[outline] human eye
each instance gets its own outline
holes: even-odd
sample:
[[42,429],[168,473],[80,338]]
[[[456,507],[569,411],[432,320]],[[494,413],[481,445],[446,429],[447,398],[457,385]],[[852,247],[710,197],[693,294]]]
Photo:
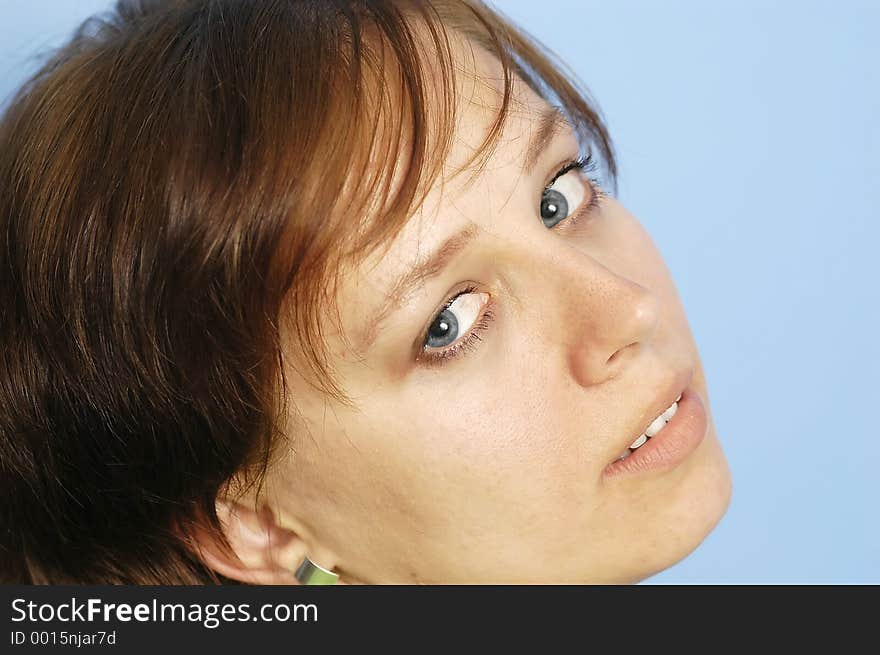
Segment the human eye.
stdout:
[[[425,366],[439,366],[475,347],[482,339],[481,335],[490,325],[494,317],[488,293],[477,292],[477,287],[469,286],[448,300],[435,316],[423,336],[417,359]],[[541,217],[547,227],[551,228],[575,214],[569,222],[574,223],[578,218],[591,212],[598,207],[600,200],[605,194],[598,181],[586,174],[597,169],[590,154],[565,163],[553,176],[544,188],[541,197]],[[589,199],[583,200],[588,193]]]
[[488,328],[493,318],[489,300],[489,293],[477,292],[477,287],[469,286],[446,302],[442,310],[436,315],[425,333],[419,358],[425,365],[436,366],[462,354],[465,350],[476,346],[481,339],[480,333]]
[[[590,213],[598,207],[600,199],[605,195],[598,180],[588,175],[589,172],[594,172],[597,168],[591,154],[568,162],[557,171],[542,191],[540,205],[540,217],[545,226],[551,229],[571,216],[571,223],[576,222],[578,218]],[[584,198],[589,193],[589,198],[585,203]]]

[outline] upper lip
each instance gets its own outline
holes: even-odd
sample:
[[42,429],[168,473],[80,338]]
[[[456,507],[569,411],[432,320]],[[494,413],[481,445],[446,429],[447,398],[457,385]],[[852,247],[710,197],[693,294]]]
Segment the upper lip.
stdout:
[[655,419],[670,406],[687,387],[690,383],[693,375],[693,368],[688,368],[674,374],[671,381],[643,412],[635,425],[627,442],[618,451],[625,449],[644,432],[651,423]]

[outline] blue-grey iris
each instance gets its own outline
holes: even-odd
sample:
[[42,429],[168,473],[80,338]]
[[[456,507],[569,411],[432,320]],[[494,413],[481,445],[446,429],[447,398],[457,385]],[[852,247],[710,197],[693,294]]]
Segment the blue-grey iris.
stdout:
[[428,331],[426,345],[430,347],[444,347],[449,345],[455,341],[458,337],[458,323],[452,311],[447,309],[440,313]]
[[568,213],[568,204],[563,194],[554,189],[547,189],[542,196],[540,211],[542,220],[547,228],[551,228],[566,217]]

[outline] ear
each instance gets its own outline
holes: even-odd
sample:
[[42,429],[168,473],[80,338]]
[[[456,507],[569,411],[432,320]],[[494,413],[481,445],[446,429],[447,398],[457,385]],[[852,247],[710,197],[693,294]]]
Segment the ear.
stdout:
[[[204,528],[197,528],[192,537],[195,542],[196,550],[204,563],[223,576],[250,584],[299,584],[294,573],[309,553],[309,547],[294,530],[280,525],[269,507],[264,505],[257,510],[240,502],[219,499],[216,504],[217,514],[233,552],[228,554],[216,541],[214,536]],[[320,563],[328,568],[334,562],[325,562]]]

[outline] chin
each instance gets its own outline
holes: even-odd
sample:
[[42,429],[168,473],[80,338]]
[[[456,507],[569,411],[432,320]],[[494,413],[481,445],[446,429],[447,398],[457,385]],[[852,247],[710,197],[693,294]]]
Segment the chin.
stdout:
[[691,477],[693,482],[687,486],[689,491],[688,497],[680,504],[673,518],[679,538],[671,541],[667,561],[641,579],[649,577],[680,562],[697,549],[716,527],[726,513],[732,499],[732,478],[728,464],[713,426],[703,444],[702,456]]
[[729,507],[732,496],[732,480],[727,461],[712,427],[695,455],[692,467],[672,498],[657,527],[656,536],[647,542],[649,547],[638,565],[620,575],[620,584],[634,584],[646,579],[680,562],[697,549],[720,522]]

